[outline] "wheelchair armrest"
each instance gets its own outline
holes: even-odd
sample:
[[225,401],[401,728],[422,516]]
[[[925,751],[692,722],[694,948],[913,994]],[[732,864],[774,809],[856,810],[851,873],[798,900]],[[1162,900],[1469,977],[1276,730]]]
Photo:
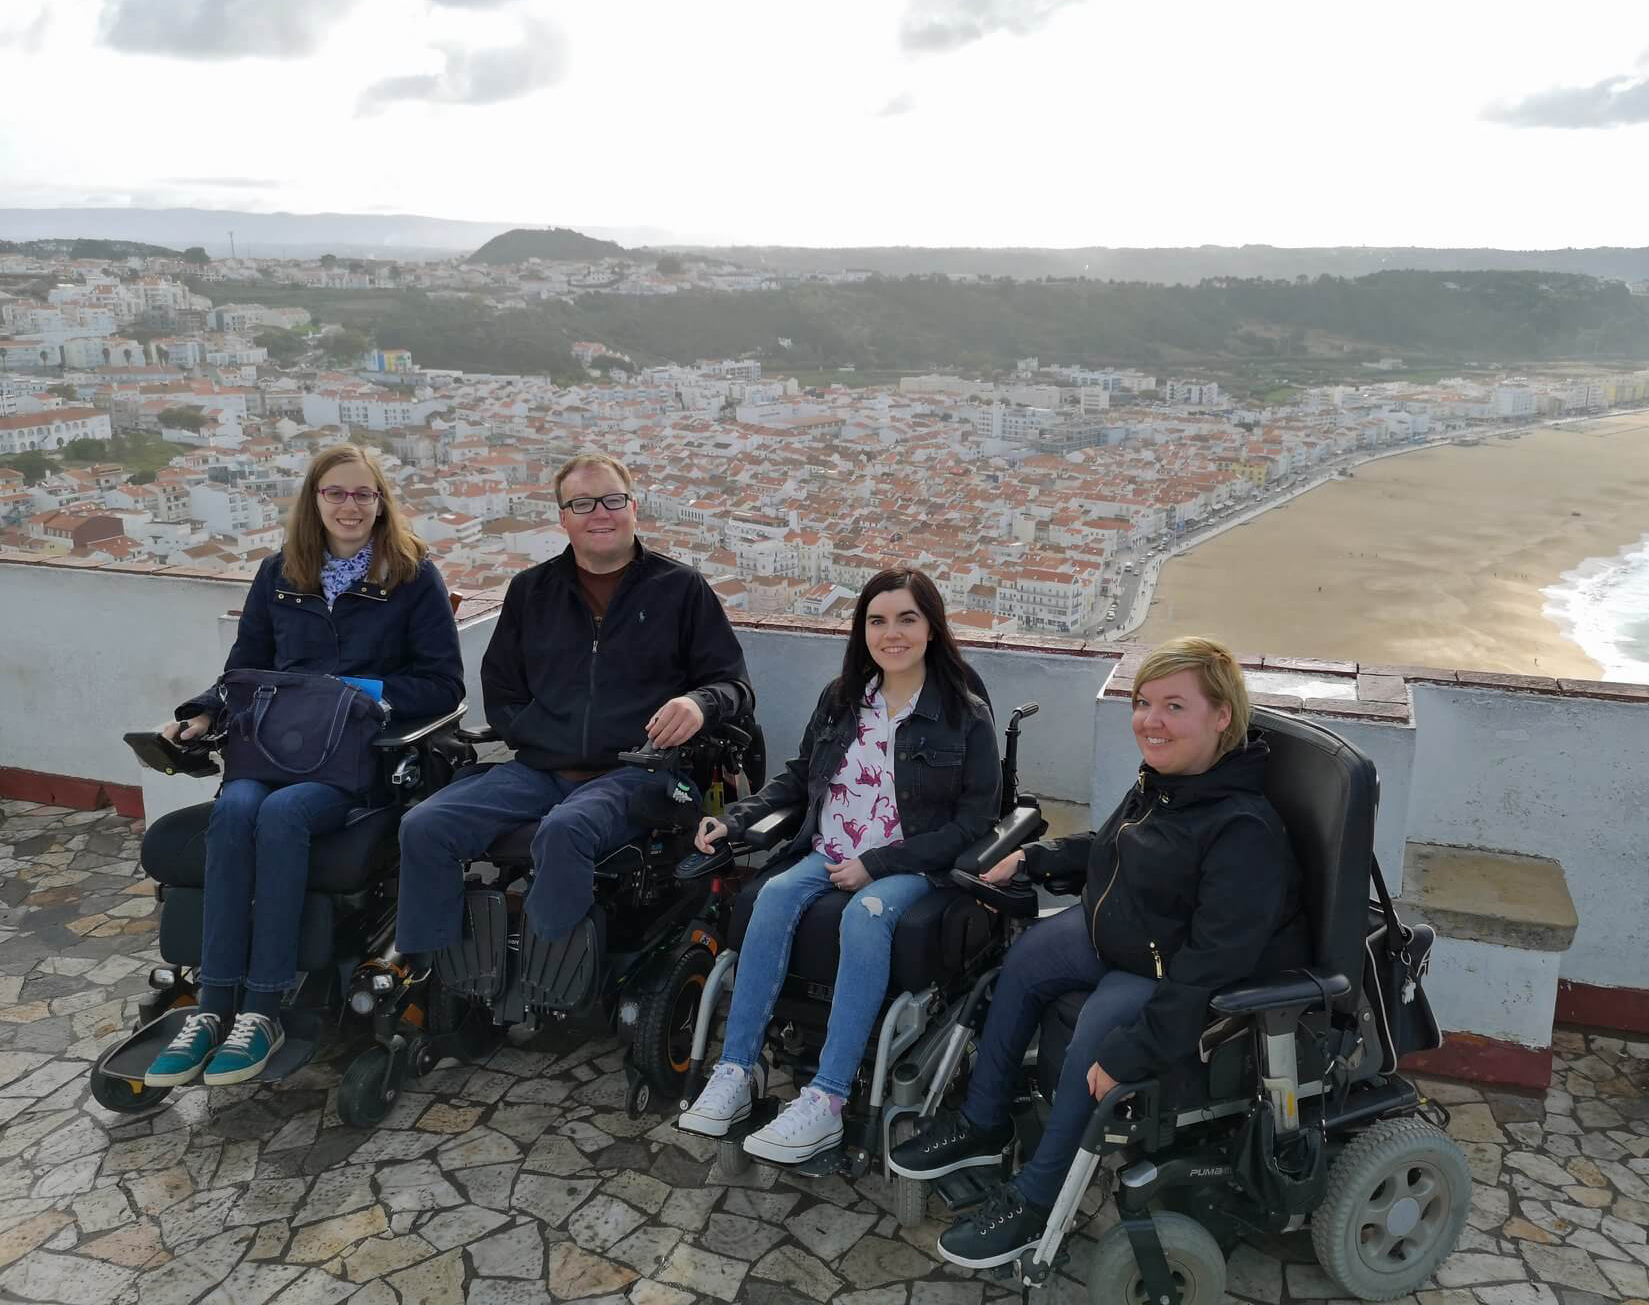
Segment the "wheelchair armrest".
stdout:
[[374,741],[374,747],[381,750],[392,750],[412,745],[461,720],[467,709],[467,703],[462,702],[448,712],[432,716],[401,719],[392,718],[383,731]]
[[963,852],[956,862],[956,868],[975,875],[991,867],[1015,850],[1041,836],[1048,826],[1038,807],[1020,806],[998,820],[990,833]]
[[792,836],[799,830],[804,813],[800,806],[778,808],[745,828],[740,836],[740,841],[756,850],[767,850],[777,845],[782,839]]
[[983,904],[1008,916],[1020,918],[1035,918],[1040,911],[1035,887],[1021,873],[1003,884],[989,883],[978,876],[960,868],[953,868],[950,874],[951,881]]
[[462,742],[473,744],[487,743],[498,741],[499,736],[494,728],[488,723],[474,728],[458,728],[453,731],[453,737]]
[[1256,980],[1250,979],[1228,987],[1213,995],[1209,1003],[1211,1009],[1222,1015],[1245,1015],[1296,1008],[1303,1010],[1322,1004],[1325,996],[1330,999],[1346,995],[1351,989],[1350,981],[1343,975],[1313,969],[1289,971],[1281,975]]

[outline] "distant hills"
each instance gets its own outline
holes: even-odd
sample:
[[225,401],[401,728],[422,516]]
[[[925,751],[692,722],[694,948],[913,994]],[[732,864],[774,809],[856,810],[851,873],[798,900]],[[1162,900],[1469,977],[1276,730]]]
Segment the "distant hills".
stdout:
[[199,244],[215,257],[228,255],[230,230],[241,255],[312,257],[327,251],[342,256],[393,258],[451,258],[473,251],[478,259],[498,237],[544,237],[548,249],[578,249],[570,254],[536,253],[540,257],[599,258],[646,246],[653,254],[668,249],[781,273],[858,268],[893,276],[945,273],[1021,279],[1067,278],[1185,284],[1221,277],[1280,279],[1326,275],[1352,278],[1384,271],[1525,271],[1571,273],[1633,281],[1649,278],[1649,248],[1600,248],[1514,251],[1483,248],[1357,247],[1284,248],[1270,245],[1051,249],[1047,248],[718,246],[685,244],[659,228],[530,228],[519,222],[470,222],[407,214],[271,213],[192,208],[0,208],[0,240],[91,238],[140,242],[182,249]]
[[[200,245],[213,257],[227,257],[231,251],[229,233],[233,231],[235,252],[268,257],[314,257],[327,252],[342,256],[389,258],[449,258],[479,248],[494,237],[525,225],[520,222],[473,222],[405,214],[295,213],[261,213],[228,209],[91,207],[83,208],[0,208],[0,239],[19,241],[78,237],[138,241],[185,248]],[[653,228],[586,228],[587,234],[624,240],[632,244],[657,243],[670,234]]]
[[612,241],[593,238],[571,229],[551,228],[547,229],[514,229],[492,238],[467,258],[465,262],[485,264],[506,264],[521,263],[533,258],[548,260],[595,260],[625,257],[629,251]]
[[1140,281],[1164,284],[1193,284],[1216,277],[1280,279],[1324,275],[1355,277],[1383,271],[1550,271],[1635,280],[1649,278],[1649,248],[1605,248],[1514,251],[1485,248],[1355,247],[1289,248],[1265,245],[1226,246],[1206,245],[1195,247],[1046,249],[1042,248],[872,247],[815,248],[783,246],[679,247],[681,252],[701,253],[776,272],[859,269],[895,276],[936,273],[1036,279],[1082,277],[1092,280]]
[[20,241],[0,240],[0,253],[16,253],[37,257],[66,257],[74,259],[120,259],[133,257],[154,258],[176,258],[181,256],[180,251],[163,246],[128,240],[73,238]]

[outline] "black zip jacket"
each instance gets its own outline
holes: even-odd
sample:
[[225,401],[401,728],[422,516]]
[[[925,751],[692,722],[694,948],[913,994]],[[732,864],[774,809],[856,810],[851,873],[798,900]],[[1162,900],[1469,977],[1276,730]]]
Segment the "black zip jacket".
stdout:
[[[867,851],[859,858],[872,879],[903,873],[927,874],[934,881],[947,884],[949,870],[968,847],[988,833],[999,814],[1002,772],[992,719],[986,702],[971,695],[958,723],[946,721],[939,684],[931,675],[924,682],[911,713],[897,727],[894,745],[895,793],[904,842]],[[723,818],[732,839],[775,808],[806,805],[804,823],[780,855],[806,851],[811,846],[831,781],[854,739],[859,712],[837,706],[834,681],[822,692],[804,732],[798,755],[777,772],[759,792],[729,808]]]
[[524,763],[540,769],[601,769],[616,766],[618,752],[638,747],[646,740],[646,721],[669,699],[690,693],[704,711],[705,729],[752,712],[755,698],[740,645],[713,590],[697,571],[637,543],[635,556],[612,597],[598,634],[593,615],[578,586],[572,549],[516,575],[510,583],[497,624],[482,661],[481,678],[486,719]]
[[1300,873],[1280,818],[1262,793],[1268,747],[1255,731],[1246,742],[1201,775],[1164,775],[1143,764],[1135,785],[1100,830],[1027,847],[1026,873],[1057,891],[1080,890],[1091,942],[1105,964],[1159,980],[1153,995],[1133,1020],[1111,1032],[1101,1044],[1097,1062],[1118,1082],[1151,1077],[1195,1049],[1213,992],[1238,981],[1311,963],[1309,927],[1302,908]]
[[[383,699],[398,719],[437,715],[455,708],[464,697],[464,676],[457,628],[447,590],[437,566],[426,557],[412,579],[389,590],[373,574],[338,594],[330,612],[321,593],[298,590],[283,573],[283,553],[277,552],[261,564],[243,604],[235,641],[224,670],[251,669],[381,679]],[[215,687],[176,707],[179,721],[203,714],[216,717],[224,707]]]

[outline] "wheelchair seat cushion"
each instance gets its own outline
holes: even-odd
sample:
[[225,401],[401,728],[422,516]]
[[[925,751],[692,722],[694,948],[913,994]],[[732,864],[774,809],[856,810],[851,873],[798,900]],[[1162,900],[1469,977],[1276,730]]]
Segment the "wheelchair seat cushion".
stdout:
[[[308,888],[310,892],[338,894],[355,893],[396,865],[398,855],[397,836],[401,810],[393,807],[353,811],[342,829],[317,836],[311,846]],[[206,835],[213,804],[205,803],[165,813],[146,828],[141,848],[140,863],[150,878],[165,886],[200,887],[205,883]]]
[[[994,934],[991,913],[961,889],[947,886],[932,889],[905,912],[894,933],[889,992],[920,991],[936,983],[943,987],[962,974],[993,945]],[[809,905],[798,926],[790,952],[789,976],[805,982],[833,988],[837,977],[841,915],[853,894],[833,891]],[[729,945],[740,948],[761,887],[778,870],[758,877],[739,891]]]

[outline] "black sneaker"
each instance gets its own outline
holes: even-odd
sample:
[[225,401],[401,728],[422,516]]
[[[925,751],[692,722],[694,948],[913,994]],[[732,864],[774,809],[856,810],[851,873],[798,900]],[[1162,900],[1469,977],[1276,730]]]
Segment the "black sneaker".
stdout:
[[911,1179],[932,1180],[965,1168],[998,1164],[1013,1135],[1012,1124],[988,1132],[978,1129],[959,1111],[941,1111],[925,1131],[894,1147],[889,1154],[889,1164],[894,1172]]
[[986,1269],[1013,1262],[1024,1252],[1035,1247],[1044,1233],[1051,1209],[1028,1203],[1010,1181],[997,1186],[973,1216],[954,1225],[941,1235],[938,1242],[939,1253],[950,1262],[970,1269]]

